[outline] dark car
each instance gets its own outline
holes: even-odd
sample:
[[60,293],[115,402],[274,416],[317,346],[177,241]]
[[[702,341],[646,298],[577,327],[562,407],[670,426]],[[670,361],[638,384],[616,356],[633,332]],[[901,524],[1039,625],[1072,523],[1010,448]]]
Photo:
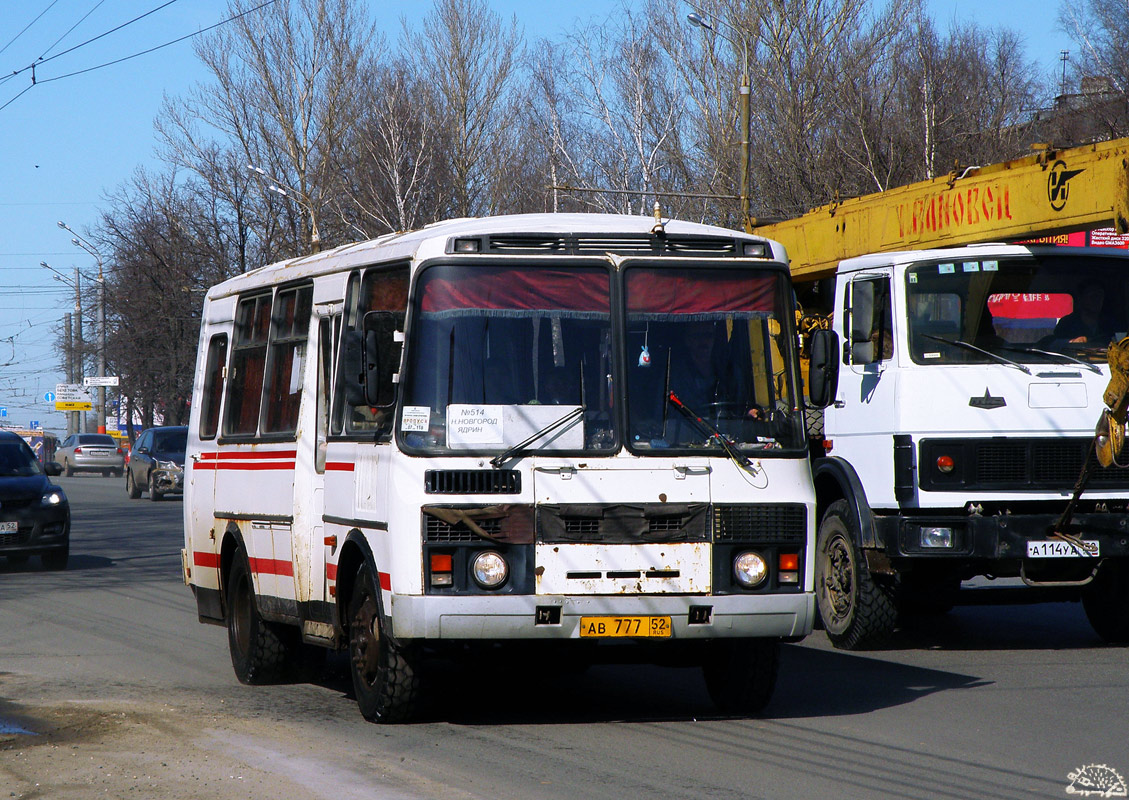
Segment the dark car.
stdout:
[[148,491],[150,500],[157,501],[167,494],[181,494],[183,490],[183,472],[188,430],[186,426],[165,426],[147,429],[139,436],[132,449],[125,468],[127,495],[132,499],[140,498],[142,491]]
[[9,431],[0,431],[0,553],[12,563],[22,563],[33,555],[40,555],[46,569],[65,569],[69,555],[70,508],[63,489],[53,483],[48,476],[58,476],[63,469],[55,461],[42,466],[29,446],[20,436]]

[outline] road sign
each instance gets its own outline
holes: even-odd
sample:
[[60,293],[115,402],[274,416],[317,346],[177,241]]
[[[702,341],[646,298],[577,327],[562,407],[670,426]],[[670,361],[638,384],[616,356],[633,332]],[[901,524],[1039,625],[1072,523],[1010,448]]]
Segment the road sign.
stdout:
[[0,407],[0,418],[3,418],[8,416],[7,409],[6,407]]
[[88,376],[84,378],[83,383],[85,387],[115,387],[119,385],[119,376]]
[[55,410],[60,411],[89,410],[93,409],[93,402],[69,401],[57,400],[55,404]]
[[56,393],[49,391],[44,394],[44,401],[50,403],[54,402],[56,398]]
[[41,426],[39,420],[31,420],[28,426],[32,429],[39,429]]

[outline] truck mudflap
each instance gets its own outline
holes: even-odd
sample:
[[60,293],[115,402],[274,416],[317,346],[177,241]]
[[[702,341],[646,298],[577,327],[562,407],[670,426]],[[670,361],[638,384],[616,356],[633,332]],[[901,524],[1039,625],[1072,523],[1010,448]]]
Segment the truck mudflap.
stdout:
[[951,515],[903,517],[875,517],[880,550],[891,559],[902,557],[1022,562],[1028,560],[1129,558],[1129,515],[1106,513],[1074,514],[1066,538],[1054,535],[1061,516],[1053,513],[1040,514],[1010,514],[990,516]]

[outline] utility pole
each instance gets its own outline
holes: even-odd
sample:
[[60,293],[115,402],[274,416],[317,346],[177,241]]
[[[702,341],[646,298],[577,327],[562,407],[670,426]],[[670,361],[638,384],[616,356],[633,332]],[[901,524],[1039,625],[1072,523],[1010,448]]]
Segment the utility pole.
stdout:
[[[64,315],[65,342],[66,374],[68,383],[74,383],[75,361],[75,355],[73,347],[73,340],[72,329],[73,319],[72,314],[68,313]],[[67,412],[67,435],[69,436],[77,432],[77,426],[74,412]]]
[[[58,221],[57,226],[73,234],[72,244],[92,255],[96,260],[98,268],[98,292],[100,340],[98,366],[98,377],[103,379],[106,375],[106,359],[107,341],[105,281],[103,271],[103,260],[101,255],[93,245],[73,230],[64,221]],[[99,433],[106,433],[106,388],[104,382],[97,386],[97,429]]]

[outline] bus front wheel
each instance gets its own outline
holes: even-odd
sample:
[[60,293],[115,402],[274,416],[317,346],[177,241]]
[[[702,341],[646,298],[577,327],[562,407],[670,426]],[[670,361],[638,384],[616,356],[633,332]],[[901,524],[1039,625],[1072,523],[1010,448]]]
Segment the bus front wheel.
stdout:
[[394,723],[406,721],[412,716],[419,689],[419,678],[413,648],[403,646],[386,635],[379,611],[379,598],[371,571],[363,564],[358,572],[349,604],[349,644],[350,668],[355,695],[362,714],[368,721],[380,723]]
[[226,594],[228,636],[231,659],[236,676],[240,682],[250,685],[272,684],[283,678],[292,648],[287,644],[296,638],[296,632],[278,624],[268,622],[261,617],[255,601],[253,583],[246,554],[241,548],[236,554],[229,569]]

